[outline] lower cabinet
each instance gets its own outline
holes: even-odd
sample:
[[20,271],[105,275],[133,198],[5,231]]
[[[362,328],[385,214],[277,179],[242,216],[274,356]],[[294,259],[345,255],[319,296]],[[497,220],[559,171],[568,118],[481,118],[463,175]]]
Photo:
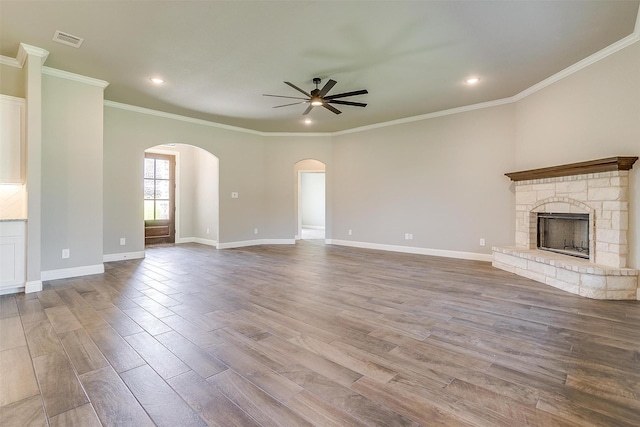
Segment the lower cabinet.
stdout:
[[0,295],[15,292],[24,291],[25,283],[25,221],[2,221],[0,224]]

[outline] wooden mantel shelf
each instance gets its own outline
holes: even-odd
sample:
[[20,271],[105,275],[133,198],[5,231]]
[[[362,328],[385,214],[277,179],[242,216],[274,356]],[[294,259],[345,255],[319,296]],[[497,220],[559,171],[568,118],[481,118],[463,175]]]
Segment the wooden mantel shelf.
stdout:
[[622,170],[630,170],[638,157],[624,157],[618,156],[608,158],[544,168],[515,172],[507,173],[504,174],[513,181],[518,181],[558,177]]

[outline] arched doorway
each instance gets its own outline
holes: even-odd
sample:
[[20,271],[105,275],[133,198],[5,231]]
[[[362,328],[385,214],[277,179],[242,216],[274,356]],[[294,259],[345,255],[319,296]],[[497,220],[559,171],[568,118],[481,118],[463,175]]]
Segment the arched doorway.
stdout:
[[315,159],[306,159],[295,163],[294,168],[296,183],[296,213],[297,227],[296,240],[325,240],[326,213],[326,177],[325,173],[326,169],[325,164]]
[[[173,203],[175,207],[175,232],[174,243],[187,243],[194,242],[214,246],[218,244],[219,222],[219,165],[218,158],[209,152],[201,148],[187,144],[168,144],[151,147],[145,151],[145,156],[156,157],[165,156],[175,158],[175,193]],[[150,185],[150,179],[145,172],[144,180],[145,190],[145,219],[150,216],[151,196],[157,189]],[[162,205],[165,194],[160,194],[158,198]]]

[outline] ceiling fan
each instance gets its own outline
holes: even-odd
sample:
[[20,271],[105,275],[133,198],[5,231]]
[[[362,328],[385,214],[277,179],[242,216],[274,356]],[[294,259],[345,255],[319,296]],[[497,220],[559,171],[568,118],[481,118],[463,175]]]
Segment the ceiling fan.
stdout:
[[309,93],[291,83],[285,81],[284,83],[305,95],[308,98],[263,94],[265,96],[294,99],[300,99],[304,101],[281,105],[272,108],[277,108],[308,103],[310,104],[302,115],[307,115],[313,108],[321,106],[331,111],[336,114],[341,114],[341,111],[329,104],[349,105],[350,106],[364,107],[368,104],[364,103],[338,100],[338,98],[367,94],[368,90],[361,90],[326,96],[337,82],[331,79],[319,90],[318,86],[321,82],[321,78],[315,77],[312,82],[317,86]]

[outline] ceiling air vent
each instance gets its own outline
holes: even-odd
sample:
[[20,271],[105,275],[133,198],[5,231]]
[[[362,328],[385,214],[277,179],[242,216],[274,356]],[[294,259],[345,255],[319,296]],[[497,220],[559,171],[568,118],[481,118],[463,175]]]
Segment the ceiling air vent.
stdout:
[[79,48],[85,39],[57,30],[53,37],[53,41],[55,41],[72,47]]

